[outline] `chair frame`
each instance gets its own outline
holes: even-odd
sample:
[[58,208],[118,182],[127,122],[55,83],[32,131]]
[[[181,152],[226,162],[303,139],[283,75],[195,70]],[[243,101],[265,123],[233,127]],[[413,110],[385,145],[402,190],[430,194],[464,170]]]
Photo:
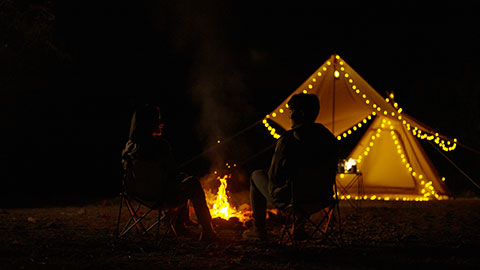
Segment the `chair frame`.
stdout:
[[[137,197],[129,196],[125,191],[120,193],[120,204],[117,221],[116,232],[115,236],[119,240],[135,228],[140,235],[159,240],[160,243],[167,235],[171,233],[175,236],[177,235],[173,225],[175,222],[178,216],[175,210],[178,209],[169,208],[155,204],[150,204]],[[129,215],[128,221],[121,228],[122,216],[122,209],[125,207]],[[152,215],[154,215],[154,212],[158,212],[157,217],[153,218],[153,223],[149,224],[146,224],[146,220]],[[160,228],[163,224],[166,227],[160,239]]]
[[[293,184],[290,185],[292,194],[291,203],[281,210],[282,212],[286,213],[282,231],[279,243],[281,245],[286,245],[290,244],[298,250],[302,249],[309,243],[316,245],[319,243],[329,243],[339,247],[343,246],[340,210],[336,183],[334,181],[334,192],[332,200],[323,204],[317,204],[315,208],[311,211],[306,210],[305,204],[296,204],[293,195]],[[295,234],[297,228],[303,228],[308,226],[310,229],[306,231],[306,239],[302,240],[296,239]],[[320,212],[322,216],[320,221],[314,221],[311,217]]]
[[[178,209],[182,206],[172,207],[160,202],[150,203],[134,195],[128,194],[126,187],[126,180],[128,167],[123,170],[122,183],[122,190],[120,193],[120,204],[117,221],[115,236],[117,239],[121,239],[135,227],[138,233],[143,236],[148,236],[159,241],[156,243],[159,244],[167,235],[172,234],[176,237],[177,235],[174,225],[178,217]],[[125,207],[130,216],[128,220],[120,230],[122,219],[122,209]],[[153,223],[148,225],[144,224],[153,212],[157,212],[158,214]],[[160,239],[160,228],[164,224],[165,230]],[[152,230],[155,230],[155,235],[152,235]]]

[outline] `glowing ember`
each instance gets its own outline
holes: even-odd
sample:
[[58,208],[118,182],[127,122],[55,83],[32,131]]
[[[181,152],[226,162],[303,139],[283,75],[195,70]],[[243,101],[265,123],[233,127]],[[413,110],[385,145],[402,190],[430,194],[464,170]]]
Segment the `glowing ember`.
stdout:
[[237,218],[243,223],[251,219],[251,210],[246,208],[245,206],[238,210],[232,205],[228,202],[227,187],[227,180],[231,178],[231,175],[225,175],[222,177],[217,177],[220,183],[217,194],[207,193],[207,203],[209,207],[212,218],[216,218],[218,217],[227,220],[233,217]]

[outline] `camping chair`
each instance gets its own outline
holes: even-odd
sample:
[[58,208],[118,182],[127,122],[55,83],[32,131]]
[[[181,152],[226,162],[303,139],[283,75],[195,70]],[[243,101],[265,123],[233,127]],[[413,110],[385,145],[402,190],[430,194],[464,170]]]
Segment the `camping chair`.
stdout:
[[[160,202],[154,203],[148,202],[134,195],[129,194],[126,189],[125,180],[128,169],[124,171],[124,176],[122,182],[122,191],[120,194],[120,205],[117,222],[116,231],[116,236],[118,239],[122,238],[130,232],[130,231],[135,230],[141,235],[151,239],[158,240],[157,244],[161,242],[166,236],[171,235],[176,236],[176,232],[173,225],[174,225],[179,213],[179,209],[183,206],[172,207]],[[122,211],[125,207],[126,211]]]
[[[160,243],[167,235],[172,234],[176,237],[176,233],[173,225],[178,217],[178,208],[172,208],[153,203],[148,203],[137,197],[128,195],[125,191],[120,194],[120,207],[117,222],[116,237],[119,239],[123,237],[135,228],[140,235],[155,239]],[[122,211],[125,207],[126,211]]]
[[291,182],[291,203],[280,210],[284,213],[283,227],[279,243],[286,246],[291,245],[300,250],[310,243],[314,245],[323,244],[327,244],[334,245],[338,247],[342,246],[342,235],[340,215],[339,202],[337,195],[336,183],[334,183],[334,193],[332,198],[328,202],[308,203],[297,203],[294,194],[294,186]]

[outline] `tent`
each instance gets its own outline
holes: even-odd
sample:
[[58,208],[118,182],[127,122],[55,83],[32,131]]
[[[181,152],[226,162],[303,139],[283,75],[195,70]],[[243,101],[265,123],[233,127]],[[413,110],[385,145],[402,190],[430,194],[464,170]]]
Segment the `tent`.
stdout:
[[442,135],[404,112],[394,100],[394,96],[392,92],[385,99],[338,55],[334,54],[276,108],[264,118],[262,122],[274,138],[280,138],[277,125],[286,130],[290,129],[291,123],[288,114],[288,101],[294,94],[303,93],[315,94],[319,98],[321,109],[316,121],[323,124],[336,136],[339,141],[348,139],[349,135],[355,132],[364,131],[363,136],[346,159],[351,163],[356,163],[357,170],[353,171],[348,168],[337,173],[337,192],[341,199],[364,200],[392,200],[413,201],[438,200],[451,198],[451,194],[418,140],[423,139],[434,143],[444,151],[450,151],[456,149],[457,141]]

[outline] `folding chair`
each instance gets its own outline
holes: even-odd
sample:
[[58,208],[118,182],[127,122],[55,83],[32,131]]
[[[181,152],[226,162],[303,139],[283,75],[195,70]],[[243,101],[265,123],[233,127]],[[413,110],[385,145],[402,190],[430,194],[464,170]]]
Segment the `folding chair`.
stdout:
[[294,194],[294,185],[290,184],[292,195],[291,203],[280,210],[285,214],[284,218],[283,227],[279,243],[286,246],[290,245],[299,250],[303,249],[308,244],[316,246],[320,244],[325,245],[334,245],[338,247],[342,247],[342,234],[339,201],[337,195],[336,183],[334,183],[334,193],[331,199],[327,202],[309,203],[297,203]]
[[[120,194],[120,205],[117,222],[116,235],[118,239],[122,238],[130,232],[130,231],[135,230],[141,235],[156,240],[160,243],[166,236],[170,235],[177,236],[173,225],[178,217],[178,207],[173,208],[153,203],[146,202],[137,197],[128,195],[125,191]],[[124,207],[127,211],[121,211]]]
[[[122,186],[122,191],[120,194],[120,206],[117,220],[116,233],[116,237],[119,239],[127,235],[130,231],[135,230],[142,236],[145,236],[151,239],[158,240],[157,244],[161,242],[166,236],[170,235],[177,236],[176,232],[173,226],[179,214],[179,210],[182,206],[178,206],[172,207],[160,202],[152,203],[144,200],[137,196],[129,194],[126,187],[126,178],[130,168],[126,168],[123,173]],[[126,211],[122,211],[125,207]]]

